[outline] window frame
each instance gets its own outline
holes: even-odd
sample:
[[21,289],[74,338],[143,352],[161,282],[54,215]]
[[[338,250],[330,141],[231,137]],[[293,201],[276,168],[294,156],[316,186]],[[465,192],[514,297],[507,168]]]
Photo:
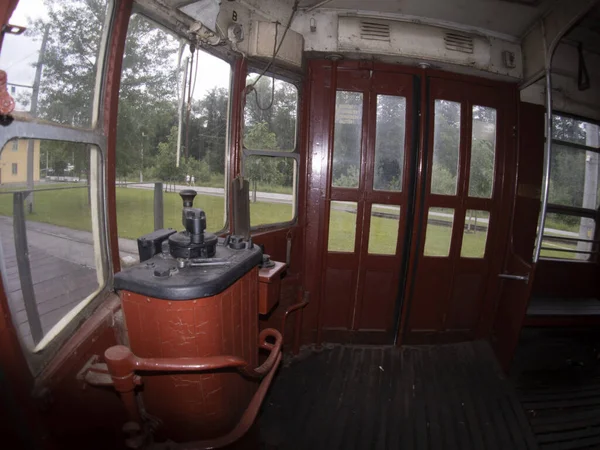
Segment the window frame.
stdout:
[[[21,139],[47,141],[59,141],[85,144],[94,147],[96,158],[90,158],[91,167],[96,166],[90,172],[96,179],[96,183],[90,185],[98,208],[91,207],[92,232],[94,240],[98,286],[92,294],[83,299],[66,314],[59,321],[32,349],[26,345],[19,333],[16,333],[24,355],[33,376],[39,375],[43,369],[57,354],[65,343],[84,324],[84,319],[90,316],[96,308],[112,295],[113,266],[108,233],[108,202],[106,184],[106,177],[108,165],[108,132],[103,126],[104,101],[106,92],[106,76],[111,67],[108,63],[109,53],[109,45],[118,11],[116,0],[107,0],[106,11],[99,47],[94,85],[93,110],[89,127],[76,127],[29,117],[28,113],[13,112],[14,121],[8,126],[0,128],[0,148],[4,148],[9,141]],[[2,281],[6,286],[5,271],[1,270]],[[4,260],[0,257],[0,265],[4,266]],[[10,310],[11,319],[15,314]]]
[[[295,165],[293,181],[292,203],[293,217],[291,220],[283,222],[276,222],[251,226],[251,231],[264,231],[289,227],[297,224],[299,211],[298,204],[300,172],[300,142],[302,85],[300,77],[290,77],[274,71],[268,71],[262,76],[267,76],[273,79],[286,82],[295,86],[297,94],[295,138],[295,148],[292,150],[271,150],[249,149],[245,147],[244,140],[245,118],[245,107],[242,112],[241,121],[242,132],[240,134],[241,162],[240,173],[245,178],[245,172],[246,160],[252,156],[258,156],[280,158],[290,158],[295,161]],[[245,75],[245,81],[250,73],[261,73],[263,69],[253,66],[248,66]]]
[[[581,254],[589,254],[587,259],[575,259],[544,256],[540,254],[540,259],[547,261],[553,261],[571,263],[594,263],[598,262],[600,249],[599,232],[598,225],[600,222],[600,208],[596,209],[573,206],[561,205],[548,202],[546,209],[546,220],[549,214],[555,214],[568,215],[583,218],[587,218],[595,220],[596,225],[592,239],[586,239],[586,240],[574,238],[577,242],[587,242],[592,244],[592,248],[589,252],[583,251],[566,251],[564,252],[576,255]],[[577,150],[590,151],[600,155],[600,148],[593,147],[546,136],[546,139],[551,139],[552,151],[555,145]],[[592,124],[600,126],[600,121],[595,120],[555,110],[552,110],[552,120],[554,124],[554,117],[558,116]],[[553,251],[557,250],[542,245],[541,250]],[[544,237],[543,230],[539,230],[542,234],[542,243]]]

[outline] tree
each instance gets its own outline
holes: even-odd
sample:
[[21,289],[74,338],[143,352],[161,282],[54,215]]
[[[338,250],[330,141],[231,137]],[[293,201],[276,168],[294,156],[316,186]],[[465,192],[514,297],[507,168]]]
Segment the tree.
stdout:
[[229,96],[227,89],[215,87],[206,93],[204,97],[195,103],[193,110],[194,114],[190,126],[190,155],[194,155],[197,159],[205,162],[209,169],[214,174],[224,174],[227,137],[228,109]]
[[[434,141],[431,190],[432,194],[452,195],[456,194],[456,187],[457,183],[459,150],[460,130],[460,103],[453,102],[445,100],[435,100],[434,129]],[[439,177],[443,177],[443,183],[435,179]]]
[[38,115],[46,119],[67,125],[87,127],[91,126],[93,100],[98,58],[103,26],[105,21],[107,0],[61,0],[55,1],[45,0],[48,16],[35,20],[29,24],[27,34],[35,39],[40,39],[46,27],[50,27],[46,49],[41,58],[43,65],[43,74],[41,79],[38,100]]
[[[117,148],[117,174],[124,176],[139,168],[141,137],[145,134],[144,150],[149,160],[158,153],[158,143],[165,140],[177,119],[176,94],[175,89],[177,75],[174,58],[180,45],[177,39],[140,15],[135,15],[130,19],[121,79]],[[49,14],[29,24],[28,34],[34,38],[40,39],[46,27],[50,27],[46,49],[41,57],[43,64],[43,74],[40,85],[38,115],[45,119],[74,126],[89,127],[91,123],[99,50],[107,12],[107,0],[44,0]]]
[[333,178],[332,185],[339,187],[358,187],[359,183],[360,169],[360,155],[362,124],[362,116],[363,98],[361,93],[342,91],[337,91],[336,103],[332,176]]
[[396,96],[378,95],[377,100],[377,113],[375,159],[375,165],[374,188],[378,190],[399,191],[402,187],[402,181],[404,162],[405,128],[406,104],[405,98]]

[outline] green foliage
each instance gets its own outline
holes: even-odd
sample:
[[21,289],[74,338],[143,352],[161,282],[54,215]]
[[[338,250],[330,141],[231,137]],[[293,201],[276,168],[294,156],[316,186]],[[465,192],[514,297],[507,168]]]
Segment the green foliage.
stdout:
[[333,184],[337,187],[356,188],[359,184],[359,168],[356,166],[350,166],[343,175],[342,173],[335,179]]
[[374,188],[378,190],[399,191],[402,187],[402,181],[404,162],[406,100],[402,97],[383,95],[377,95],[377,117],[376,132]]
[[43,67],[38,106],[38,116],[58,123],[87,127],[91,125],[94,89],[100,43],[106,14],[106,0],[45,0],[45,6],[48,12],[48,17],[37,19],[28,24],[28,35],[41,41],[45,30],[49,28],[48,38],[45,53],[41,55]]
[[[272,77],[263,76],[254,87],[254,90],[249,93],[246,99],[244,144],[246,148],[259,150],[267,148],[260,146],[260,142],[248,140],[250,131],[258,124],[266,124],[267,131],[274,134],[276,143],[268,149],[287,150],[295,150],[297,111],[297,89],[293,84],[275,79],[274,86]],[[257,75],[250,75],[246,84],[251,85],[257,79]]]

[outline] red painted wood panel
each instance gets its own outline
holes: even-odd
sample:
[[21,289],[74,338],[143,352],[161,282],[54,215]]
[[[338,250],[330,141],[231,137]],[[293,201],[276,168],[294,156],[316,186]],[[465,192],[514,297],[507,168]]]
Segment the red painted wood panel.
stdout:
[[389,319],[393,315],[394,309],[394,303],[388,300],[396,295],[398,286],[396,273],[392,271],[370,270],[366,269],[363,274],[364,280],[362,296],[358,319],[358,330],[365,330],[391,331],[390,328],[391,323]]
[[[120,293],[128,329],[131,349],[139,357],[181,357],[230,355],[242,357],[254,368],[258,363],[258,269],[255,268],[222,293],[212,297],[183,301],[168,301],[144,296],[124,291]],[[162,426],[156,431],[158,436],[181,442],[217,437],[225,434],[232,429],[247,406],[257,386],[256,382],[245,378],[237,372],[225,373],[151,375],[144,377],[143,400],[148,412],[162,421]]]
[[324,328],[339,328],[350,329],[352,324],[353,303],[349,300],[354,298],[356,283],[356,273],[354,269],[326,268],[325,285],[322,310],[323,317],[322,322]]

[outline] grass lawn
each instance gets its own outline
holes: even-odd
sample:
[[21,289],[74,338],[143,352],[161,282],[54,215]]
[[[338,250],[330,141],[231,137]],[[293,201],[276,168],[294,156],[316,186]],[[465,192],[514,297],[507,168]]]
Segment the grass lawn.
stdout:
[[[82,188],[40,192],[35,194],[34,203],[34,213],[27,215],[28,220],[52,224],[78,230],[91,231],[91,214],[87,196],[87,188]],[[125,188],[116,188],[118,232],[120,237],[135,239],[142,235],[153,231],[153,190]],[[290,221],[293,217],[291,204],[258,202],[251,204],[251,221],[253,225]],[[197,195],[194,205],[205,210],[207,217],[207,229],[212,232],[222,230],[224,223],[224,197]],[[181,215],[182,202],[178,193],[164,193],[164,226],[182,230]],[[12,217],[13,196],[9,194],[0,195],[0,215]]]
[[[86,187],[75,189],[36,192],[34,202],[34,213],[28,215],[28,220],[53,224],[79,230],[91,231],[91,217]],[[117,188],[117,213],[119,237],[134,239],[153,230],[153,191],[128,188]],[[356,213],[332,209],[330,221],[331,232],[328,247],[330,251],[341,251],[350,252],[354,251]],[[369,243],[369,252],[375,254],[394,254],[398,228],[398,218],[372,216]],[[251,222],[253,226],[264,224],[290,221],[293,217],[292,204],[258,202],[251,204]],[[439,222],[445,219],[439,216],[434,223],[428,223],[426,233],[425,254],[432,256],[447,256],[451,233],[451,228]],[[222,197],[203,195],[197,195],[194,205],[204,209],[207,215],[209,231],[217,231],[223,228],[224,220],[224,201]],[[177,193],[164,193],[164,212],[165,226],[181,230],[181,199]],[[465,232],[463,237],[462,257],[480,257],[485,246],[486,234],[484,230],[473,232]],[[0,194],[0,215],[12,216],[12,208],[13,196],[9,194]],[[557,251],[543,250],[542,257],[575,259],[577,254]],[[563,242],[544,242],[546,247],[568,248],[575,249],[577,245]],[[385,208],[373,207],[374,212],[393,214],[395,212]],[[58,187],[68,187],[65,183]]]

